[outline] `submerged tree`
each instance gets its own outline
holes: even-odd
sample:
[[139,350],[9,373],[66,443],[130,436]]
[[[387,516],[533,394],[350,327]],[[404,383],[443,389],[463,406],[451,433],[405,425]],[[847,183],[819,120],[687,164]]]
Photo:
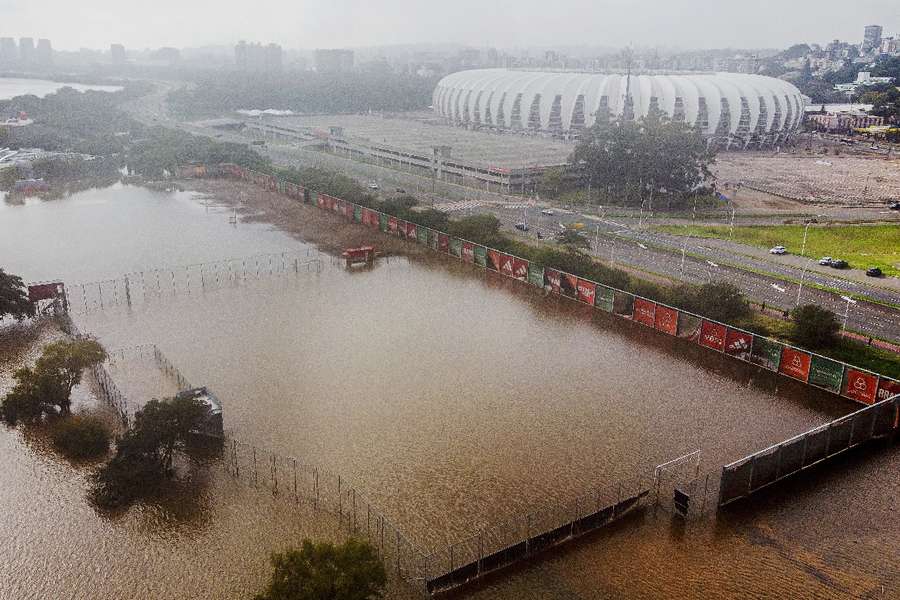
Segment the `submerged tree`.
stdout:
[[798,344],[812,350],[820,349],[832,346],[837,342],[840,325],[834,312],[814,304],[807,304],[794,309],[791,314],[793,322],[791,337]]
[[33,317],[35,313],[35,305],[29,301],[27,290],[21,277],[7,273],[0,267],[0,320],[6,316],[10,316],[19,321],[27,317]]

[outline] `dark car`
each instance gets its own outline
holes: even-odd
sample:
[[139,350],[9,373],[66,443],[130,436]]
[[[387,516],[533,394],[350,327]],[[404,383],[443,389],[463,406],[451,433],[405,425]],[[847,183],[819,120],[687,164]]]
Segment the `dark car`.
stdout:
[[847,261],[840,259],[833,259],[830,263],[830,267],[838,269],[843,269],[848,267]]
[[880,268],[876,267],[871,267],[866,270],[865,274],[870,277],[881,277],[882,275],[882,271]]
[[894,210],[900,210],[900,201],[893,201],[888,204],[889,209]]
[[529,226],[525,223],[516,223],[515,226],[516,229],[526,232],[529,230]]

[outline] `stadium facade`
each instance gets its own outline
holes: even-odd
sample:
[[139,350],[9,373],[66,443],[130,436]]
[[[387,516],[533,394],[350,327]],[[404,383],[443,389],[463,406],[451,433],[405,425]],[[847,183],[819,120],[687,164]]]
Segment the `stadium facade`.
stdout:
[[565,138],[576,138],[580,131],[593,125],[598,116],[604,113],[613,118],[639,119],[658,109],[673,120],[687,123],[699,128],[709,144],[722,148],[758,148],[788,143],[801,126],[806,99],[796,87],[780,79],[756,75],[732,73],[684,73],[644,75],[533,71],[500,69],[482,69],[457,72],[442,79],[433,92],[433,105],[436,113],[454,124],[472,128],[507,130],[548,134]]

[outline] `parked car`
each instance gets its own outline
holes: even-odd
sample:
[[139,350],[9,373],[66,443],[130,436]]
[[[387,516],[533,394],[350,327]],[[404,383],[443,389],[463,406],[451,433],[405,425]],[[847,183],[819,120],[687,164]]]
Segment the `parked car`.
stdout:
[[778,245],[773,247],[769,250],[770,254],[778,255],[782,255],[787,253],[785,246]]
[[880,268],[876,267],[869,267],[865,272],[866,275],[870,277],[875,277],[877,278],[882,276],[882,271]]
[[832,261],[832,257],[831,257],[826,256],[819,259],[818,264],[824,266],[830,266]]
[[900,201],[893,201],[889,203],[888,208],[892,210],[900,210]]
[[377,190],[379,189],[379,185],[375,182],[372,182],[368,184],[368,188],[372,190]]
[[403,188],[398,187],[395,191],[397,192],[395,193],[405,194],[406,192],[407,191]]
[[543,209],[541,212],[541,214],[549,216],[553,216],[555,213],[556,212],[552,209]]
[[847,261],[840,259],[833,259],[830,263],[830,267],[837,269],[843,269],[848,267]]
[[529,230],[529,226],[525,223],[521,223],[516,223],[515,226],[516,229],[526,232]]

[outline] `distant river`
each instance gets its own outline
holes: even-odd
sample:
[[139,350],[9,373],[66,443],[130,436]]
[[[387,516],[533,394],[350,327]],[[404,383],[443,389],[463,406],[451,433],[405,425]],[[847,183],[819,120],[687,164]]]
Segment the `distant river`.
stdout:
[[18,96],[31,94],[40,97],[51,94],[64,87],[70,87],[78,91],[94,90],[99,91],[115,92],[123,89],[118,86],[90,85],[70,83],[64,83],[47,80],[11,78],[0,78],[0,100],[7,100]]

